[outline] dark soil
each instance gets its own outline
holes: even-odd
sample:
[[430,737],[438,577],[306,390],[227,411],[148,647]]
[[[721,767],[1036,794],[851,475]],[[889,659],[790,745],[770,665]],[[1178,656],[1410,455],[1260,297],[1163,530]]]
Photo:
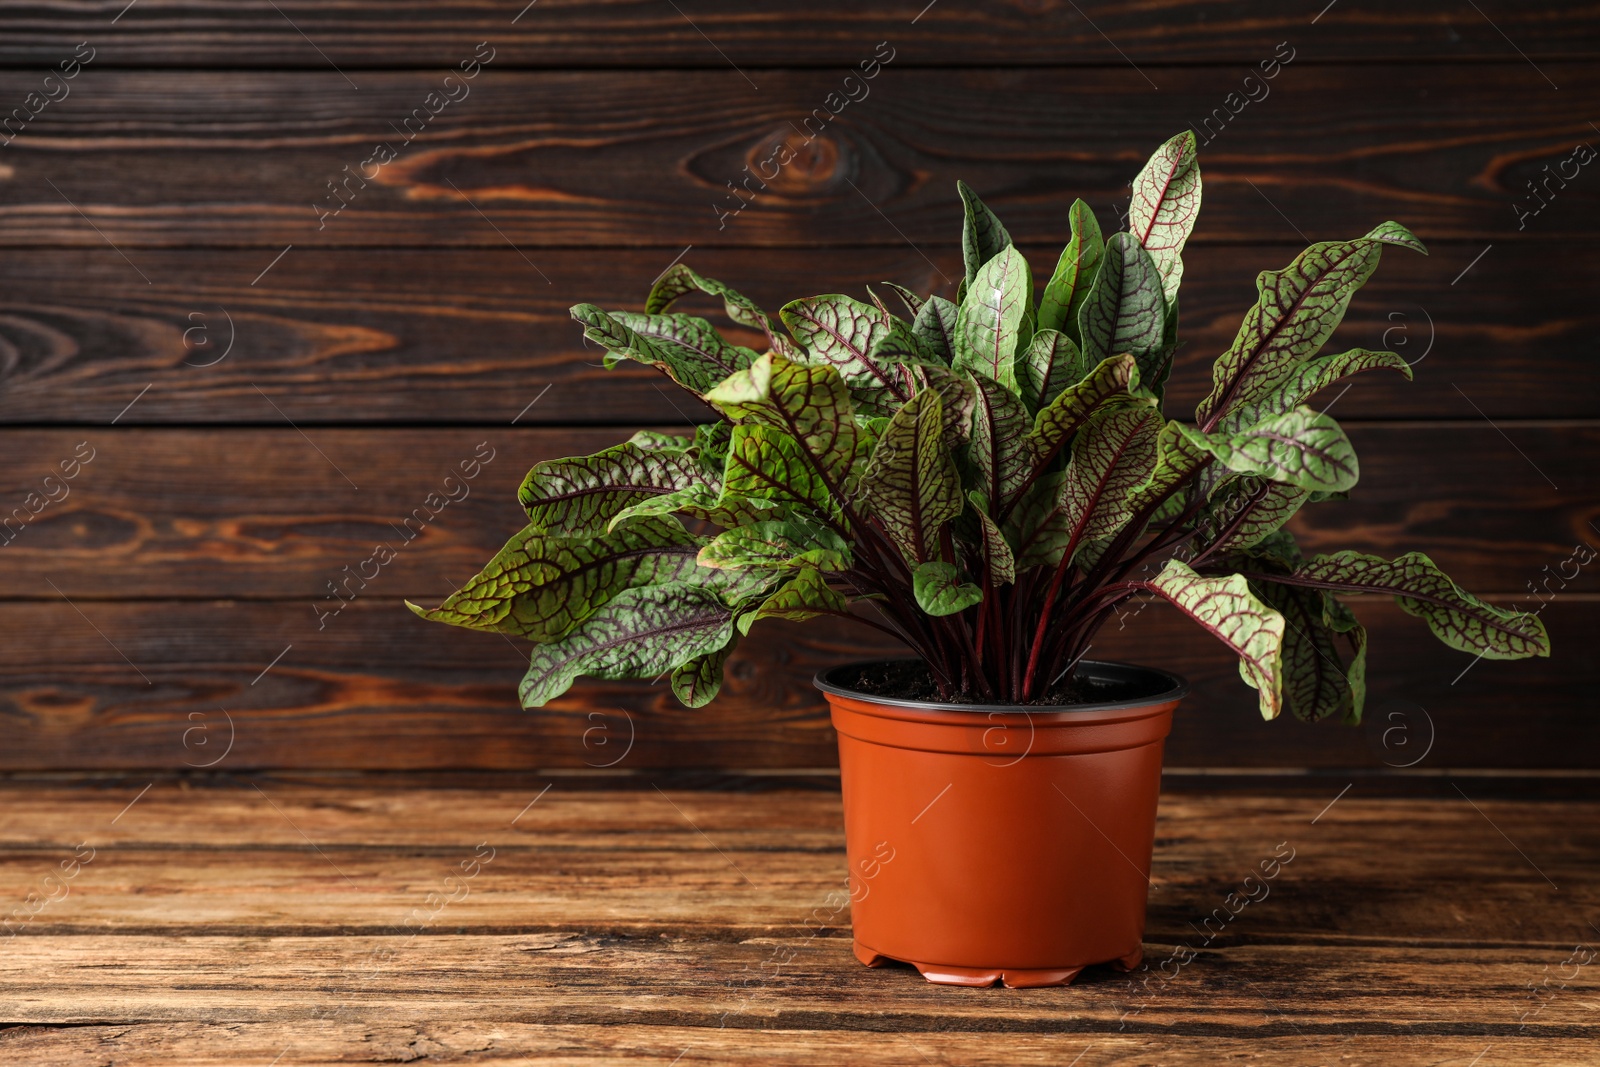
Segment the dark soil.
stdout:
[[[941,697],[930,671],[922,662],[913,660],[879,662],[865,665],[854,674],[844,671],[833,674],[831,681],[867,695],[887,698],[957,704],[993,704],[1001,702],[970,696]],[[1057,706],[1092,704],[1136,699],[1150,694],[1138,686],[1082,677],[1074,673],[1040,697],[1019,706]]]

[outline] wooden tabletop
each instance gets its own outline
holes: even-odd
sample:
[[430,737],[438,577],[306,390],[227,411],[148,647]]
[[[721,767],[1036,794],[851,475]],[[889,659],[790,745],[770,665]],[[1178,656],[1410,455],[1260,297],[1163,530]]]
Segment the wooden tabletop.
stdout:
[[[838,797],[832,787],[739,793],[644,787],[603,791],[579,779],[553,778],[521,788],[451,788],[359,779],[306,782],[260,777],[223,783],[41,780],[0,783],[0,967],[0,1060],[9,1065],[476,1063],[1076,1064],[1535,1064],[1595,1063],[1600,1056],[1599,802],[1493,800],[1468,782],[1439,800],[1363,797],[1363,785],[1281,796],[1168,793],[1161,802],[1143,975],[1092,969],[1069,989],[968,989],[929,985],[908,968],[864,969],[851,956]],[[1294,853],[1259,896],[1208,941],[1203,923],[1266,857]]]

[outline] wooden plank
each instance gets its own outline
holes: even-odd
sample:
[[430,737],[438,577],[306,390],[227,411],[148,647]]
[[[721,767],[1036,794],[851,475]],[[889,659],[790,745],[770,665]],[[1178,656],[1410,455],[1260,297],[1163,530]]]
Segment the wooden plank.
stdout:
[[[451,855],[490,838],[497,848],[634,853],[705,849],[695,825],[734,849],[765,852],[840,852],[840,803],[836,778],[814,791],[787,790],[780,800],[745,804],[707,792],[622,784],[590,788],[581,779],[531,777],[522,789],[497,785],[448,788],[351,780],[304,782],[282,774],[252,775],[251,783],[160,780],[146,793],[148,780],[0,780],[0,853],[44,852],[77,843],[92,827],[96,844],[128,854],[177,850],[292,851],[305,848],[307,836],[323,847],[352,851],[390,849],[418,857]],[[1162,807],[1166,817],[1198,826],[1204,806],[1178,795]],[[1273,814],[1265,802],[1245,797],[1241,809],[1253,817]],[[732,924],[731,912],[717,911],[704,916],[709,924]]]
[[[957,993],[925,982],[906,968],[874,970],[860,966],[843,937],[753,939],[739,943],[589,937],[574,933],[494,936],[440,934],[413,939],[363,937],[105,936],[17,938],[0,961],[0,986],[6,987],[14,1022],[99,1025],[111,1020],[176,1022],[199,1018],[308,1024],[345,1013],[370,1023],[401,1024],[420,1018],[464,1021],[574,1022],[597,1028],[626,1023],[733,1028],[862,1030],[876,1025],[887,1030],[1080,1034],[1114,1030],[1130,1004],[1128,979],[1108,974],[1101,982],[1016,994]],[[1373,1033],[1478,1037],[1480,1044],[1517,1033],[1527,981],[1572,952],[1570,945],[1448,949],[1249,946],[1208,951],[1207,968],[1185,981],[1178,979],[1127,1025],[1137,1033],[1201,1032],[1219,1036]],[[1593,1011],[1569,995],[1523,1031],[1532,1036],[1592,1041],[1600,1037]],[[794,952],[790,967],[749,997],[736,983],[745,975],[754,980],[770,955]],[[372,966],[373,953],[394,950],[394,964]],[[1317,973],[1322,991],[1308,984],[1306,974]]]
[[[722,696],[705,709],[685,711],[660,684],[585,682],[541,712],[519,710],[514,687],[525,665],[524,651],[506,639],[423,623],[386,595],[355,600],[320,633],[310,602],[187,601],[97,602],[17,602],[1,605],[0,716],[16,725],[0,753],[0,769],[194,769],[228,752],[223,768],[610,768],[638,774],[661,768],[802,768],[834,765],[834,738],[810,678],[825,665],[899,652],[863,629],[764,623],[734,652]],[[1548,662],[1477,662],[1436,642],[1423,625],[1386,601],[1356,605],[1371,634],[1369,724],[1365,729],[1260,720],[1253,693],[1240,682],[1235,659],[1174,612],[1159,604],[1103,629],[1092,656],[1159,663],[1188,677],[1194,689],[1176,720],[1167,752],[1169,766],[1370,768],[1414,763],[1417,767],[1582,768],[1600,741],[1600,723],[1584,711],[1600,678],[1600,662],[1583,652],[1600,640],[1600,615],[1592,598],[1559,595],[1543,612],[1557,651]]]
[[[837,791],[735,795],[649,788],[585,793],[558,779],[521,791],[384,787],[360,783],[288,784],[268,779],[198,789],[170,781],[89,788],[33,783],[4,786],[0,900],[22,900],[66,856],[87,857],[64,896],[12,931],[32,939],[90,934],[235,936],[392,935],[417,904],[465,859],[480,859],[479,874],[426,932],[501,936],[556,933],[734,942],[757,938],[848,935],[849,909],[813,911],[843,880],[842,816]],[[1279,945],[1431,948],[1554,946],[1582,936],[1583,916],[1600,907],[1600,888],[1592,879],[1600,836],[1596,802],[1469,801],[1372,799],[1329,783],[1322,794],[1293,797],[1166,794],[1161,802],[1149,905],[1151,943],[1199,942],[1187,924],[1201,922],[1264,856],[1292,856],[1268,891],[1206,948]],[[1511,910],[1524,912],[1513,929],[1500,920]]]
[[294,1023],[126,1023],[118,1025],[28,1026],[0,1032],[0,1046],[18,1067],[50,1067],[102,1057],[129,1063],[158,1063],[180,1067],[211,1067],[220,1062],[265,1064],[280,1053],[282,1067],[330,1064],[402,1062],[423,1055],[429,1064],[494,1064],[499,1067],[591,1067],[597,1062],[662,1067],[713,1063],[799,1065],[869,1062],[887,1067],[925,1067],[929,1063],[956,1063],[978,1067],[1063,1067],[1073,1055],[1087,1054],[1082,1064],[1097,1067],[1204,1067],[1256,1057],[1281,1063],[1380,1063],[1394,1067],[1432,1067],[1439,1064],[1465,1065],[1489,1048],[1505,1062],[1538,1067],[1571,1067],[1588,1037],[1477,1037],[1395,1034],[1265,1035],[1237,1038],[1179,1031],[1169,1036],[1136,1036],[1105,1032],[1074,1034],[908,1032],[884,1029],[881,1022],[854,1033],[790,1027],[774,1030],[658,1025],[587,1026],[437,1021],[387,1024],[325,1021],[310,1029]]
[[[42,114],[6,148],[7,196],[0,218],[0,245],[116,246],[134,262],[145,248],[198,245],[259,248],[260,259],[222,282],[244,290],[288,244],[296,250],[257,285],[294,285],[295,253],[316,246],[519,246],[534,264],[545,246],[654,245],[676,253],[686,245],[803,246],[952,241],[960,223],[954,180],[965,177],[1021,236],[1052,243],[1065,240],[1069,205],[1078,195],[1108,214],[1126,201],[1126,184],[1155,145],[1220,107],[1242,84],[1239,68],[1164,69],[1159,93],[1135,70],[915,70],[890,67],[872,81],[872,94],[805,132],[802,121],[839,96],[840,71],[764,71],[758,93],[733,69],[686,72],[489,72],[405,145],[397,126],[441,84],[438,72],[367,72],[357,93],[334,71],[238,73],[88,70],[71,96]],[[1197,241],[1284,241],[1358,235],[1383,218],[1402,219],[1427,240],[1511,241],[1520,237],[1592,234],[1600,220],[1594,183],[1572,178],[1519,235],[1518,197],[1533,210],[1524,182],[1553,173],[1592,132],[1579,105],[1600,95],[1600,72],[1593,64],[1540,64],[1562,90],[1554,92],[1530,69],[1512,83],[1469,66],[1287,66],[1272,83],[1271,95],[1242,111],[1201,148],[1208,192]],[[741,200],[727,186],[775,155],[785,138],[799,154]],[[0,74],[0,100],[21,99],[37,88],[37,71]],[[398,157],[353,176],[386,138]],[[351,182],[341,198],[326,187],[331,180]]]
[[[526,521],[515,496],[528,469],[539,460],[592,452],[628,438],[630,428],[311,429],[304,434],[281,420],[299,421],[303,405],[285,399],[276,410],[258,395],[264,418],[280,420],[281,428],[0,430],[8,465],[0,474],[0,573],[0,597],[293,597],[309,622],[355,595],[441,599],[477,571]],[[1527,584],[1553,576],[1545,595],[1596,592],[1593,576],[1559,567],[1579,542],[1600,543],[1600,533],[1589,528],[1600,423],[1487,423],[1450,390],[1471,421],[1418,424],[1353,424],[1347,427],[1362,462],[1362,479],[1351,500],[1308,506],[1294,522],[1308,550],[1353,549],[1393,556],[1408,550],[1425,551],[1464,585],[1479,592],[1530,595]],[[560,412],[572,389],[541,400]],[[60,478],[63,461],[79,473],[69,482]],[[394,555],[384,564],[380,544]]]
[[52,65],[87,36],[104,49],[105,62],[119,65],[339,68],[454,65],[487,38],[498,50],[497,63],[508,66],[665,66],[850,65],[870,52],[872,41],[891,39],[907,63],[957,65],[974,63],[1140,65],[1177,61],[1255,63],[1286,37],[1313,47],[1322,58],[1467,59],[1524,63],[1510,44],[1535,58],[1593,55],[1598,48],[1595,5],[1490,5],[1482,17],[1441,0],[1423,0],[1396,10],[1343,8],[1318,19],[1260,0],[1207,9],[1175,0],[1141,6],[1136,12],[1106,0],[1056,7],[1024,7],[991,1],[961,5],[898,5],[892,10],[846,5],[765,4],[753,9],[728,2],[698,2],[678,13],[641,0],[610,0],[604,3],[544,3],[519,15],[517,5],[490,6],[459,0],[410,4],[398,20],[392,8],[366,1],[330,5],[292,0],[277,5],[282,12],[217,2],[185,4],[170,0],[147,0],[113,23],[118,7],[106,5],[101,19],[60,1],[33,3],[0,21],[0,64]]
[[[36,251],[0,259],[0,334],[16,353],[0,394],[0,422],[104,424],[125,410],[118,425],[182,422],[270,422],[278,419],[262,393],[302,424],[396,421],[518,423],[681,422],[686,402],[652,370],[631,365],[606,373],[567,312],[578,301],[637,310],[654,279],[679,250],[541,251],[536,258],[549,286],[511,249],[370,252],[344,249],[295,250],[258,287],[236,285],[264,266],[259,251],[140,251],[136,259],[150,286],[108,247]],[[1497,243],[1456,286],[1450,284],[1483,248],[1474,244],[1435,244],[1430,257],[1391,255],[1358,297],[1327,351],[1390,347],[1416,362],[1416,381],[1370,374],[1338,402],[1340,417],[1430,418],[1472,416],[1473,402],[1490,418],[1600,417],[1600,366],[1589,354],[1600,316],[1591,295],[1600,285],[1600,244],[1546,241]],[[885,279],[953,296],[939,272],[958,273],[959,249],[945,244],[922,246],[936,267],[911,248],[864,248],[768,252],[697,247],[684,258],[774,310],[796,297],[837,290],[857,294]],[[1231,343],[1260,270],[1284,266],[1294,251],[1282,245],[1199,245],[1186,252],[1182,348],[1168,394],[1172,412],[1188,411],[1210,386],[1209,361]],[[1059,248],[1032,243],[1024,250],[1041,273],[1052,267]],[[682,305],[726,325],[719,307],[687,298]],[[739,343],[760,344],[747,330],[727,329]],[[522,409],[549,383],[549,402]]]
[[[6,477],[2,500],[23,504],[22,516],[14,516],[2,588],[7,595],[51,596],[51,581],[67,596],[291,596],[316,630],[313,602],[329,612],[363,591],[393,596],[446,595],[478,570],[527,521],[515,495],[529,467],[538,460],[596,451],[629,437],[630,429],[516,429],[504,424],[494,428],[406,430],[315,430],[304,436],[288,425],[268,430],[92,430],[16,432],[4,438],[30,459],[24,475]],[[69,493],[22,526],[28,493],[47,491],[42,478],[55,472],[54,493]],[[58,466],[80,455],[93,457],[73,481],[62,483]],[[257,395],[267,417],[299,421],[298,407],[273,407]],[[395,554],[380,566],[375,549],[380,542]],[[195,463],[212,466],[213,473],[197,481]],[[45,568],[18,585],[34,562]],[[122,556],[127,565],[107,569],[111,556]]]
[[[0,900],[18,899],[81,840],[97,843],[64,897],[50,904],[0,952],[0,1047],[10,1064],[78,1063],[86,1052],[115,1062],[325,1064],[423,1059],[446,1063],[894,1062],[1061,1063],[1094,1050],[1094,1063],[1213,1063],[1223,1056],[1278,1054],[1293,1062],[1439,1063],[1442,1054],[1540,1064],[1572,1062],[1597,1036],[1588,974],[1562,971],[1595,905],[1596,803],[1441,801],[1213,796],[1163,797],[1146,950],[1151,971],[1128,976],[1093,968],[1073,987],[1027,992],[930,986],[905,968],[863,969],[849,953],[847,909],[826,910],[841,869],[837,797],[817,793],[549,792],[527,806],[524,793],[267,782],[264,790],[166,782],[146,792],[75,782],[0,784]],[[1295,847],[1266,894],[1206,945],[1193,929],[1282,840]],[[499,846],[441,909],[427,897],[482,837]],[[1555,971],[1550,1000],[1534,1015],[1528,989]],[[1192,961],[1162,969],[1182,944],[1197,950]]]

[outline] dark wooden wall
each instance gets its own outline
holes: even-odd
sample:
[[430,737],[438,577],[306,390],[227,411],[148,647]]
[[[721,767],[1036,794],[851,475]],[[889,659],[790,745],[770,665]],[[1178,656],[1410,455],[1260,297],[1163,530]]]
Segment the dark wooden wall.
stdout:
[[[882,646],[833,625],[760,629],[733,659],[725,694],[708,709],[686,712],[659,686],[587,683],[541,714],[516,708],[521,651],[502,640],[421,623],[400,600],[437,601],[520,526],[513,490],[534,460],[600,448],[640,426],[682,424],[683,412],[644,369],[603,372],[564,311],[577,300],[630,308],[678,256],[775,308],[786,299],[889,279],[947,293],[959,267],[957,177],[974,185],[1047,271],[1077,195],[1115,230],[1128,179],[1159,140],[1262,88],[1244,79],[1274,54],[1294,58],[1201,147],[1206,203],[1187,258],[1183,349],[1171,411],[1192,407],[1265,269],[1284,265],[1307,240],[1354,236],[1389,217],[1414,227],[1433,255],[1390,254],[1334,342],[1398,348],[1416,361],[1416,382],[1363,379],[1336,402],[1365,468],[1353,502],[1308,511],[1299,528],[1314,546],[1426,551],[1469,587],[1509,604],[1600,535],[1595,462],[1600,452],[1600,165],[1533,198],[1525,186],[1600,137],[1600,4],[1372,0],[939,3],[511,2],[36,2],[0,8],[0,117],[45,89],[56,96],[0,152],[0,516],[76,452],[95,457],[0,553],[0,770],[183,768],[213,761],[233,733],[227,768],[827,767],[833,740],[808,676],[820,665]],[[1571,578],[1544,610],[1557,650],[1548,662],[1472,664],[1387,603],[1357,604],[1372,631],[1373,727],[1262,724],[1228,654],[1158,606],[1107,630],[1095,653],[1171,665],[1196,683],[1169,748],[1170,765],[1217,768],[1396,766],[1567,771],[1600,766],[1598,561]],[[893,55],[802,155],[733,219],[727,186],[845,86],[850,68]],[[493,460],[339,615],[325,587],[361,562],[478,450]],[[406,145],[394,129],[474,53],[493,60]],[[400,153],[328,220],[313,207],[382,140]],[[70,82],[44,80],[63,60],[94,54]]]

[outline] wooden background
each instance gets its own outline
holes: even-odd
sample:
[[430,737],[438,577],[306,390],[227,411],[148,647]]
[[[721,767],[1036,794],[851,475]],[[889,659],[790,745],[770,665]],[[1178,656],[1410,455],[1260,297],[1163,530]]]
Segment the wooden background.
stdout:
[[[84,441],[96,458],[0,552],[0,771],[201,767],[226,755],[226,769],[814,769],[834,764],[833,738],[809,677],[820,665],[882,648],[868,630],[772,625],[739,648],[722,698],[699,712],[678,708],[663,685],[585,684],[542,714],[517,708],[520,648],[411,618],[401,599],[440,600],[521,525],[514,489],[535,460],[601,448],[639,427],[683,424],[683,410],[645,369],[603,372],[564,310],[578,300],[637,308],[653,279],[678,256],[774,308],[789,298],[890,280],[948,294],[960,264],[958,176],[997,208],[1039,272],[1051,267],[1075,195],[1116,230],[1129,179],[1156,143],[1226,105],[1258,63],[1292,49],[1293,60],[1201,150],[1206,202],[1187,257],[1183,348],[1169,410],[1187,412],[1252,298],[1255,273],[1284,265],[1307,240],[1356,236],[1387,217],[1413,226],[1433,255],[1389,254],[1334,342],[1396,348],[1416,362],[1416,382],[1364,378],[1336,402],[1365,467],[1355,501],[1308,510],[1298,527],[1310,546],[1427,552],[1472,590],[1533,608],[1528,585],[1559,574],[1576,545],[1600,545],[1594,466],[1600,443],[1600,167],[1587,166],[1518,227],[1527,187],[1584,142],[1600,147],[1600,5],[1376,0],[900,3],[562,2],[46,2],[0,8],[0,117],[42,88],[45,74],[87,42],[95,58],[0,153],[0,512],[7,515]],[[1261,722],[1228,654],[1159,606],[1106,631],[1094,654],[1169,665],[1195,683],[1168,749],[1170,766],[1216,770],[1447,768],[1574,775],[1598,767],[1599,561],[1549,588],[1550,661],[1472,664],[1387,603],[1357,604],[1372,633],[1372,723],[1364,729]],[[893,59],[751,205],[719,227],[731,182],[839,90],[852,66],[892,50]],[[492,63],[323,228],[313,207],[464,60],[493,53]],[[327,592],[486,442],[495,458],[336,617]]]

